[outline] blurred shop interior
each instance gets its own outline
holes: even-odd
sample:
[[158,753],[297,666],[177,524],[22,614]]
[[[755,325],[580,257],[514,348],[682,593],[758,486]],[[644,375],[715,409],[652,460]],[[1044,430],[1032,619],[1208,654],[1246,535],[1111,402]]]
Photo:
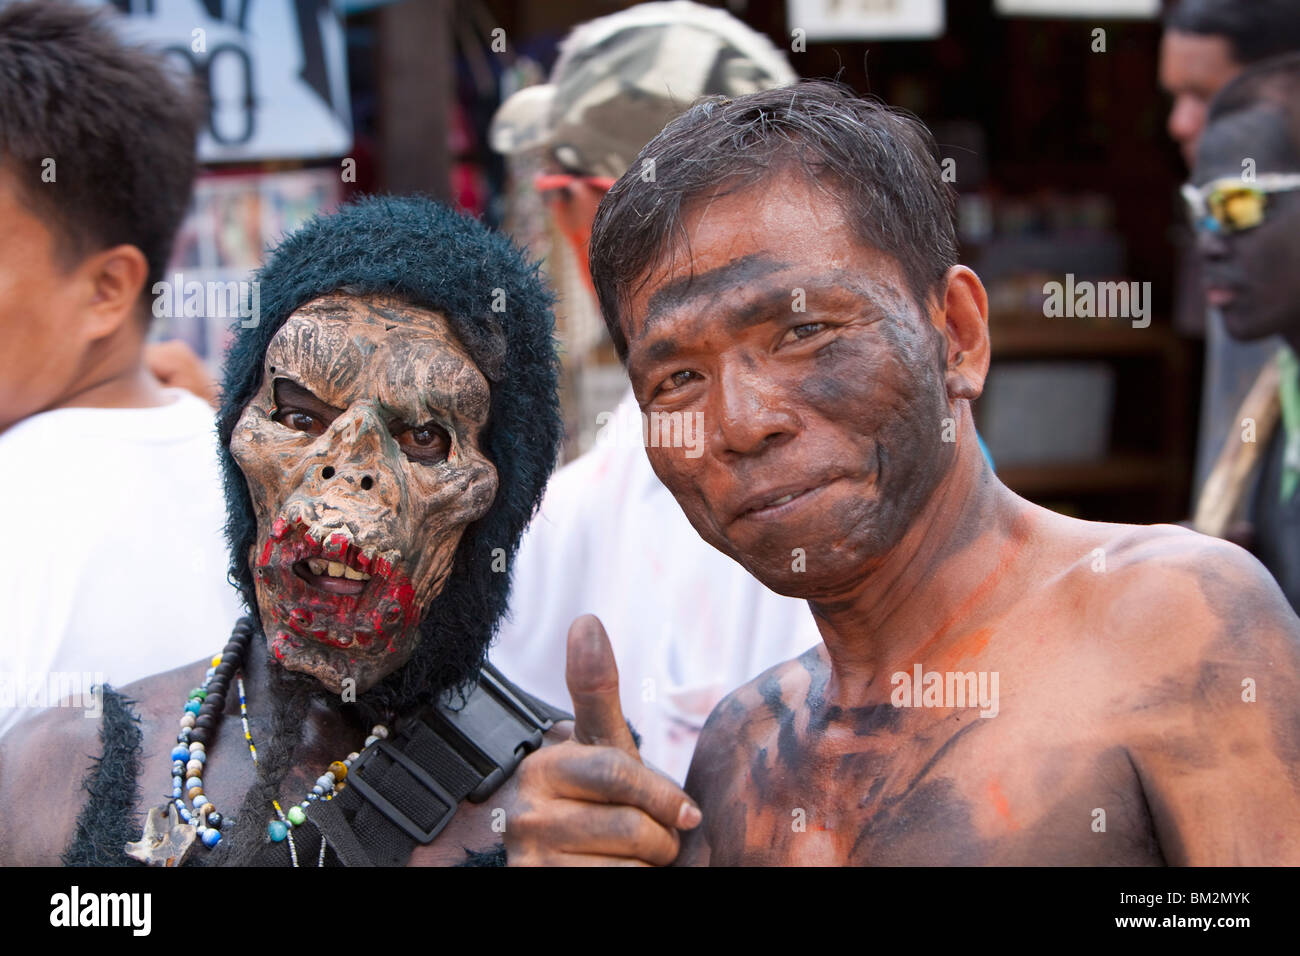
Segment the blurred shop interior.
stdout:
[[[861,35],[854,9],[883,6],[874,0],[734,0],[720,5],[773,40],[803,77],[834,77],[918,115],[934,132],[958,188],[962,259],[979,273],[989,291],[994,364],[976,419],[1003,481],[1026,498],[1082,518],[1119,521],[1177,521],[1189,514],[1202,343],[1177,331],[1172,320],[1180,185],[1187,173],[1164,128],[1168,104],[1155,76],[1160,30],[1156,0],[937,0],[883,5],[938,10],[939,24],[898,27],[903,35]],[[487,128],[498,103],[515,89],[545,80],[559,41],[574,24],[632,5],[604,0],[339,0],[296,0],[252,5],[204,0],[214,22],[205,56],[174,51],[178,64],[194,70],[213,90],[210,126],[200,145],[205,169],[174,257],[177,274],[245,279],[267,248],[309,216],[361,191],[420,191],[451,201],[510,233],[543,260],[561,295],[557,313],[565,367],[566,461],[593,445],[599,413],[615,408],[627,384],[593,303],[531,184],[541,160],[500,157],[487,147]],[[1070,275],[1079,280],[1151,283],[1151,326],[1134,329],[1127,318],[1049,318],[1044,315],[1044,283]],[[290,128],[305,108],[288,103],[278,146],[271,119],[250,135],[249,103],[275,99],[278,82],[306,89],[324,109],[315,140]],[[233,332],[220,320],[180,316],[157,322],[159,338],[184,338],[215,368]],[[792,34],[810,6],[837,22],[828,38],[810,30],[792,52]],[[152,1],[116,0],[131,20],[157,20]],[[172,27],[146,22],[143,34],[158,43]],[[281,7],[275,27],[247,22]],[[272,74],[262,60],[276,55],[291,68]],[[1061,15],[1101,7],[1129,15]]]

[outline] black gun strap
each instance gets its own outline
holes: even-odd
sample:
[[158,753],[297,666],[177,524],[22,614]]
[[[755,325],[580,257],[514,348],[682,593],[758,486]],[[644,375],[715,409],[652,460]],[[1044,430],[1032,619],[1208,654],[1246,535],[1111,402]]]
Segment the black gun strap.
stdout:
[[435,706],[398,723],[389,739],[379,741],[365,749],[349,771],[345,785],[331,801],[312,804],[307,813],[345,865],[403,866],[417,844],[429,844],[451,820],[462,800],[484,801],[512,774],[524,756],[541,746],[542,736],[557,720],[571,719],[570,715],[523,692],[489,664],[484,666],[476,686],[464,698],[448,693]]

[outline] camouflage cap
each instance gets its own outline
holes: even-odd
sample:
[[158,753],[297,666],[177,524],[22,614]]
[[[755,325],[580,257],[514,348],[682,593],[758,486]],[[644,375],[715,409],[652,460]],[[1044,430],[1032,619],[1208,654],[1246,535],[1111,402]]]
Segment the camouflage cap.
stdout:
[[576,26],[562,43],[549,83],[523,88],[505,101],[492,120],[490,139],[493,149],[506,154],[542,148],[565,170],[579,174],[617,178],[631,165],[641,148],[669,122],[702,96],[718,94],[736,96],[790,84],[798,79],[781,52],[766,38],[722,10],[683,0],[642,4]]

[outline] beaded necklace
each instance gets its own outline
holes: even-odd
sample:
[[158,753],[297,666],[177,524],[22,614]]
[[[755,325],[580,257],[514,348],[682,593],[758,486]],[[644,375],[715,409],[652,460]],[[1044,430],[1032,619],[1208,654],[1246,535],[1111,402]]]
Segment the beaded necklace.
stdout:
[[[286,815],[277,798],[271,801],[278,818],[268,823],[268,836],[273,843],[287,840],[293,866],[299,867],[298,856],[292,833],[294,828],[306,822],[306,811],[312,802],[332,800],[335,794],[346,786],[345,779],[354,761],[359,758],[359,752],[352,752],[342,761],[334,761],[318,779],[304,800],[290,808]],[[245,687],[241,675],[238,679],[241,718],[245,739],[248,744],[253,764],[257,765],[257,753],[252,739],[247,716]],[[372,728],[371,735],[366,738],[363,749],[380,739],[387,738],[389,731],[384,725],[380,724]],[[320,850],[317,866],[323,868],[327,842],[322,832]]]
[[[253,633],[252,620],[244,616],[236,625],[229,643],[212,659],[203,683],[189,693],[173,752],[171,802],[180,820],[194,828],[194,833],[207,848],[214,848],[221,842],[224,819],[204,792],[202,775],[206,761],[206,745],[220,720],[232,675],[237,682],[242,729],[253,763],[257,765],[257,754],[250,730],[242,668]],[[271,800],[277,817],[268,824],[267,835],[272,842],[288,841],[293,867],[300,865],[291,830],[307,822],[306,810],[314,801],[329,801],[346,786],[346,778],[353,763],[361,755],[353,751],[344,760],[332,762],[301,803],[292,805],[286,815],[277,799]],[[378,723],[366,739],[362,749],[389,735],[388,728]],[[323,867],[327,844],[323,832],[317,866]]]
[[231,678],[241,669],[253,631],[251,619],[244,617],[237,622],[229,642],[212,660],[203,684],[190,692],[180,722],[177,743],[172,752],[172,781],[171,800],[181,821],[195,827],[196,834],[207,848],[218,846],[224,819],[204,793],[202,777],[206,760],[206,744],[220,719]]

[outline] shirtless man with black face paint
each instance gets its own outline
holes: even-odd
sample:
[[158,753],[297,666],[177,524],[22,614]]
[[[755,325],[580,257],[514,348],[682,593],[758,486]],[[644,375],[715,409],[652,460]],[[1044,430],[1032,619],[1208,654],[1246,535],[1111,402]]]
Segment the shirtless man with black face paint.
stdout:
[[[643,412],[702,413],[708,443],[698,459],[671,448],[647,448],[653,466],[701,535],[777,592],[809,600],[824,643],[730,694],[708,719],[683,793],[636,761],[620,734],[548,748],[527,761],[506,838],[511,863],[558,863],[595,856],[627,862],[663,862],[680,843],[679,864],[1298,864],[1300,853],[1300,623],[1265,569],[1238,547],[1179,528],[1080,522],[1028,503],[1002,485],[978,451],[971,411],[990,364],[987,298],[977,275],[956,263],[950,206],[928,135],[918,123],[823,83],[803,86],[695,106],[644,149],[657,163],[655,184],[624,176],[601,205],[592,239],[592,273]],[[569,648],[585,673],[614,667],[594,618],[576,623]],[[593,779],[618,780],[621,797],[611,804],[591,795]],[[617,713],[615,679],[598,705]]]

